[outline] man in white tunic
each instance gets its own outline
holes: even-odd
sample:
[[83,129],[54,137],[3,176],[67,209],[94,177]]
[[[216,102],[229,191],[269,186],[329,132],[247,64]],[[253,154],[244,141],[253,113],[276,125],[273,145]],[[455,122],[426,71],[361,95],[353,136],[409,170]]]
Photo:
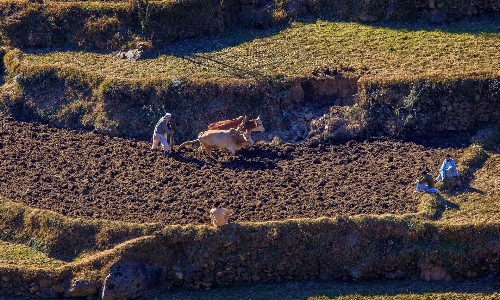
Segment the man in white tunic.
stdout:
[[170,113],[166,113],[158,122],[155,127],[155,129],[153,135],[153,141],[152,145],[151,150],[153,150],[157,148],[159,141],[162,145],[163,149],[166,156],[170,155],[170,149],[167,138],[169,134],[173,134],[173,129],[172,131],[169,125],[169,122],[171,118],[171,114]]
[[456,165],[454,161],[451,157],[450,154],[447,154],[444,160],[440,169],[440,174],[436,179],[436,181],[442,181],[446,179],[444,178],[458,177],[459,175]]

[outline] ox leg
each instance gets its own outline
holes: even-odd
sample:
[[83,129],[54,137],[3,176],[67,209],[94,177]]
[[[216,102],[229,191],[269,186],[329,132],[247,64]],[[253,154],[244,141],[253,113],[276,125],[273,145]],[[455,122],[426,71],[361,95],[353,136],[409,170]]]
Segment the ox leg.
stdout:
[[233,156],[234,156],[236,152],[232,147],[226,147],[226,149],[230,151],[232,157]]
[[203,143],[202,145],[201,143],[199,149],[198,147],[197,159],[200,159],[201,155],[201,153],[204,149]]
[[211,154],[212,148],[213,147],[207,147],[207,148],[206,150],[208,155],[213,159],[217,161],[217,159]]

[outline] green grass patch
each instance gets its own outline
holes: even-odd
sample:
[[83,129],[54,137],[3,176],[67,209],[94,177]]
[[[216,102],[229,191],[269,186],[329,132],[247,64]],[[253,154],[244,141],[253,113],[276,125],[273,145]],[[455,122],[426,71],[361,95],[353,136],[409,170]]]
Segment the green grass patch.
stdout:
[[45,268],[54,269],[63,266],[66,262],[47,256],[46,254],[31,247],[24,245],[0,241],[0,265],[4,267],[27,268],[38,268],[47,269]]
[[381,25],[372,26],[349,22],[338,22],[318,21],[314,23],[295,22],[289,28],[276,32],[276,29],[264,31],[237,31],[210,39],[193,39],[169,46],[166,51],[155,58],[134,62],[117,59],[114,55],[80,52],[55,52],[25,55],[23,64],[38,65],[48,64],[64,68],[70,67],[89,72],[95,72],[105,77],[150,80],[154,78],[190,77],[211,78],[246,78],[283,76],[288,77],[310,76],[315,68],[325,66],[335,68],[345,76],[404,76],[434,73],[457,73],[494,70],[500,69],[500,55],[497,50],[500,46],[500,21],[493,21],[486,23],[476,23],[464,21],[437,29],[429,28],[412,29],[412,26],[395,28]]

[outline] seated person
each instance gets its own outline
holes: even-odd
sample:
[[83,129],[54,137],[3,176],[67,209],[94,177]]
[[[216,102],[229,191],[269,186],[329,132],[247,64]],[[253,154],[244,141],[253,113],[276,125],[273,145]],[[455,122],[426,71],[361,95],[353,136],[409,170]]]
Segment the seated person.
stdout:
[[211,210],[210,211],[213,226],[220,227],[225,225],[228,224],[228,219],[230,212],[228,209],[220,207],[220,202],[216,201],[213,205]]
[[423,191],[429,193],[438,193],[437,189],[435,187],[434,181],[432,177],[427,171],[424,170],[421,172],[422,176],[417,182],[416,188],[415,192],[419,192]]
[[447,154],[444,160],[440,169],[440,174],[436,179],[436,181],[442,181],[446,178],[457,177],[459,176],[456,165],[454,161],[451,157],[450,154]]

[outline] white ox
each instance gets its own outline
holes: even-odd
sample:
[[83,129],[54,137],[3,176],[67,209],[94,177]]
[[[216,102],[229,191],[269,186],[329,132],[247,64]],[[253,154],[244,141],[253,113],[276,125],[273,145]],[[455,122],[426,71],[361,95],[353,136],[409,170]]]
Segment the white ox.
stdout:
[[211,151],[215,148],[225,148],[230,151],[231,155],[235,155],[235,152],[246,146],[254,144],[250,136],[250,132],[242,133],[233,128],[228,130],[208,130],[200,133],[197,140],[188,141],[180,145],[179,149],[192,144],[196,142],[200,142],[200,146],[198,150],[197,158],[199,159],[202,151],[205,150],[212,159],[217,160],[212,156]]

